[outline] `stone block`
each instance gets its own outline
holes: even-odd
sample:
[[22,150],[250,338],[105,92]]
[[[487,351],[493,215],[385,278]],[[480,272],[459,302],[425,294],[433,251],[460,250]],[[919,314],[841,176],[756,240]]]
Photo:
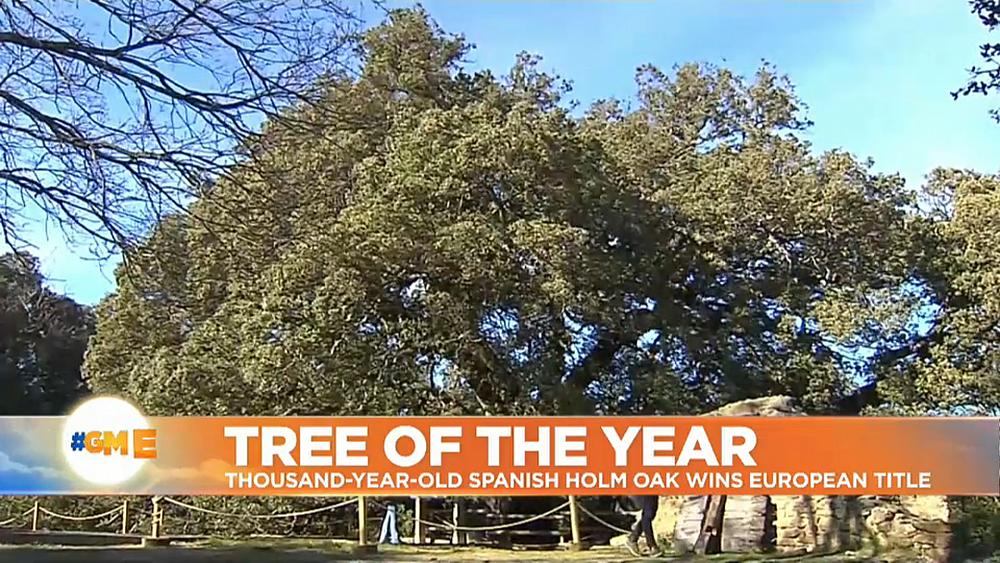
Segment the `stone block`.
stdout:
[[872,508],[866,520],[871,524],[877,524],[888,521],[893,519],[895,515],[894,511],[886,507],[881,506],[877,506]]
[[740,401],[726,405],[708,414],[708,416],[724,416],[728,417],[743,416],[794,416],[802,413],[795,405],[795,401],[792,397],[776,396]]
[[891,534],[905,538],[915,535],[917,531],[916,527],[911,522],[897,519],[892,527]]
[[945,522],[930,520],[913,520],[913,526],[919,530],[934,533],[945,533],[950,532],[951,526]]
[[900,496],[897,501],[900,507],[908,513],[917,519],[928,520],[939,520],[945,522],[953,522],[957,515],[957,511],[953,510],[952,506],[947,497],[939,496]]
[[686,497],[678,512],[675,527],[672,537],[674,547],[679,551],[689,551],[693,548],[701,531],[708,500],[707,496]]
[[760,550],[764,547],[765,523],[768,500],[766,496],[729,496],[726,501],[723,520],[722,547],[722,552],[744,552]]

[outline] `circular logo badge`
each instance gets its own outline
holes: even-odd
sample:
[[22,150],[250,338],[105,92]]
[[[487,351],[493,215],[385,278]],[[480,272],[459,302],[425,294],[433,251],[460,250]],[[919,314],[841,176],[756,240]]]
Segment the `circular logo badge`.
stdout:
[[149,433],[149,424],[138,409],[126,401],[111,397],[99,397],[84,402],[68,416],[62,434],[63,451],[69,467],[81,478],[91,483],[101,485],[112,485],[124,482],[136,475],[149,458],[142,456],[142,433]]

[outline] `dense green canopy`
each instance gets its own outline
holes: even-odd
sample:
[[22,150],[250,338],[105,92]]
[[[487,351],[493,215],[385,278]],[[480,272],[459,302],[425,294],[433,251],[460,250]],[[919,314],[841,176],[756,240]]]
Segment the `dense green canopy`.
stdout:
[[[118,291],[103,302],[85,368],[95,390],[125,393],[154,414],[558,414],[700,412],[731,400],[779,393],[794,395],[812,412],[871,409],[908,412],[946,411],[955,408],[996,412],[1000,399],[997,322],[1000,317],[1000,177],[940,170],[919,193],[845,152],[815,153],[800,133],[809,126],[789,83],[768,66],[748,80],[709,65],[684,65],[668,73],[652,67],[639,69],[635,104],[603,100],[581,115],[567,109],[565,86],[524,55],[505,77],[465,70],[460,63],[469,45],[435,28],[421,11],[398,11],[364,37],[359,74],[328,79],[324,101],[345,117],[340,128],[314,128],[312,136],[274,122],[254,150],[264,165],[238,167],[193,206],[192,214],[164,220],[118,273]],[[299,110],[291,121],[309,123],[310,110]]]

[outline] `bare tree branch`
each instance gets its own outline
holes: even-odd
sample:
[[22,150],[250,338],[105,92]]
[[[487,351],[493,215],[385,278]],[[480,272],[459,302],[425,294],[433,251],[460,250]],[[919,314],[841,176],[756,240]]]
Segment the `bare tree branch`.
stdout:
[[[184,210],[189,202],[228,173],[234,163],[248,161],[263,122],[283,121],[296,126],[290,107],[314,103],[318,85],[329,78],[352,76],[352,45],[359,29],[361,0],[254,0],[10,0],[0,3],[0,184],[5,192],[0,207],[0,229],[8,246],[23,245],[22,223],[38,220],[38,210],[69,234],[89,236],[110,252],[135,244],[162,216]],[[337,116],[309,115],[313,128],[341,122]],[[215,212],[209,220],[231,225],[238,221]]]

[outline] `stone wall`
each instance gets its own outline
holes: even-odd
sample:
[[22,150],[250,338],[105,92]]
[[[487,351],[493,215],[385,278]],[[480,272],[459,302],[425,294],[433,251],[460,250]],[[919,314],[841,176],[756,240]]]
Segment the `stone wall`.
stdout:
[[[774,550],[783,554],[800,554],[816,552],[834,552],[869,547],[881,551],[905,550],[926,561],[947,561],[956,512],[945,497],[914,496],[910,497],[778,496],[734,496],[727,498],[722,537],[722,551],[730,553]],[[687,551],[691,549],[698,535],[707,497],[663,497],[654,525],[657,535],[679,551]]]
[[833,551],[868,546],[890,550],[903,549],[911,551],[925,559],[944,562],[948,557],[954,513],[945,497],[794,497],[772,497],[777,508],[776,531],[776,549],[781,552]]
[[[773,550],[784,554],[839,551],[869,547],[879,550],[905,550],[926,561],[947,561],[956,512],[947,498],[922,496],[906,497],[784,496],[746,496],[726,498],[722,537],[722,552],[743,552]],[[697,538],[708,497],[662,497],[654,525],[657,535],[679,551],[689,551]],[[733,403],[713,412],[708,416],[788,416],[801,415],[789,397],[773,397]]]

